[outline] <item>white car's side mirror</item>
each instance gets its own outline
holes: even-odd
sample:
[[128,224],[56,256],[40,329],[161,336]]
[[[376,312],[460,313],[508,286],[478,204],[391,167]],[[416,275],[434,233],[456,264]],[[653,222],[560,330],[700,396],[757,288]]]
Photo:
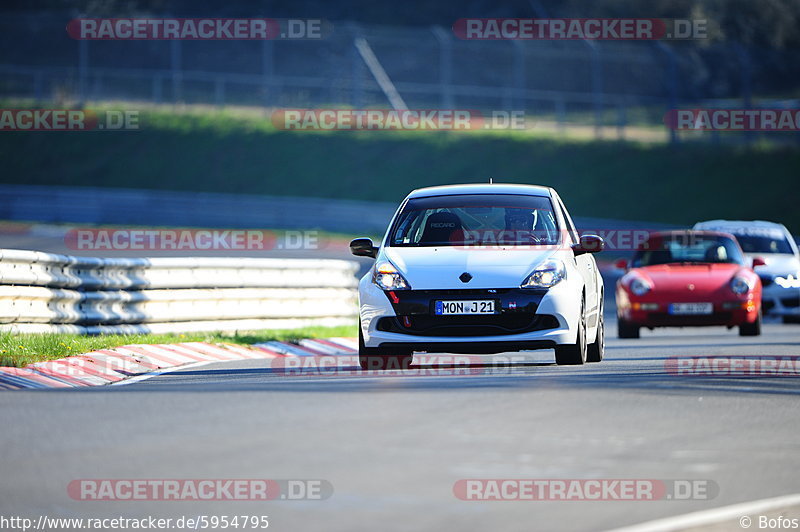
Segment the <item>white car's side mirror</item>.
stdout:
[[605,246],[605,242],[600,236],[591,234],[585,234],[580,237],[579,243],[572,246],[573,251],[576,256],[587,253],[596,253],[602,251]]

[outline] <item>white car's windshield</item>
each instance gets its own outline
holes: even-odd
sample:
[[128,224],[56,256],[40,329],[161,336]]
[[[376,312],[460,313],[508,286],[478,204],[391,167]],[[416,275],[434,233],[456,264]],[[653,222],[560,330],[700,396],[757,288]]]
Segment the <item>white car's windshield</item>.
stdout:
[[736,226],[704,226],[703,229],[726,232],[734,235],[745,253],[756,254],[794,254],[793,248],[783,230],[772,227],[756,227],[745,225],[738,225]]
[[786,238],[781,236],[757,235],[736,235],[737,240],[745,253],[783,254],[794,254],[790,244]]
[[510,245],[554,245],[558,243],[558,226],[550,198],[541,196],[515,195],[458,195],[417,198],[408,201],[393,227],[389,239],[389,246],[429,246]]

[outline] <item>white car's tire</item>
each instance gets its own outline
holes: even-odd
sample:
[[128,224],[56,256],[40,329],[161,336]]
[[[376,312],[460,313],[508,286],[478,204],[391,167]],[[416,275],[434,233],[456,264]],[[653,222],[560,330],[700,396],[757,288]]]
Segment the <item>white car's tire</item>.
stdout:
[[605,334],[604,327],[603,306],[602,299],[600,304],[596,337],[594,342],[587,347],[587,353],[586,362],[599,362],[603,361],[605,344],[604,339]]
[[576,339],[576,344],[569,344],[559,345],[555,347],[555,357],[557,365],[581,365],[585,363],[587,359],[587,332],[585,310],[585,305],[581,304],[580,318],[578,321]]
[[410,351],[402,351],[397,349],[371,348],[365,346],[361,330],[359,330],[359,364],[362,370],[379,370],[408,369],[413,359],[413,353]]

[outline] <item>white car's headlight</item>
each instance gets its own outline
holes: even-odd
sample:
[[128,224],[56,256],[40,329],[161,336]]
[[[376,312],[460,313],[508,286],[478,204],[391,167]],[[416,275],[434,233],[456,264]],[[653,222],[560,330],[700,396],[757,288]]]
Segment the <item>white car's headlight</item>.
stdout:
[[792,274],[788,274],[785,276],[778,276],[774,277],[774,282],[783,288],[800,288],[800,270],[793,276]]
[[731,280],[730,287],[735,294],[740,295],[744,294],[750,290],[751,290],[753,286],[749,280],[743,277],[736,276]]
[[538,266],[525,280],[521,285],[521,288],[549,288],[556,285],[566,277],[566,270],[563,262],[556,259],[548,259]]
[[641,296],[647,293],[652,289],[652,285],[645,280],[640,277],[634,277],[631,281],[629,285],[630,290],[634,295]]
[[394,265],[387,261],[383,261],[375,265],[373,273],[373,282],[379,287],[384,290],[395,290],[410,289],[410,286],[403,276],[399,272]]

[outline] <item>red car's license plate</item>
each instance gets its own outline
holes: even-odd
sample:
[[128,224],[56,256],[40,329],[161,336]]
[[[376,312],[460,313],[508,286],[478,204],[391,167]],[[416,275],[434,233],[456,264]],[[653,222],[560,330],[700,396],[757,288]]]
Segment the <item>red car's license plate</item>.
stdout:
[[675,315],[708,315],[713,313],[713,303],[675,303],[670,305],[669,309],[669,313]]

